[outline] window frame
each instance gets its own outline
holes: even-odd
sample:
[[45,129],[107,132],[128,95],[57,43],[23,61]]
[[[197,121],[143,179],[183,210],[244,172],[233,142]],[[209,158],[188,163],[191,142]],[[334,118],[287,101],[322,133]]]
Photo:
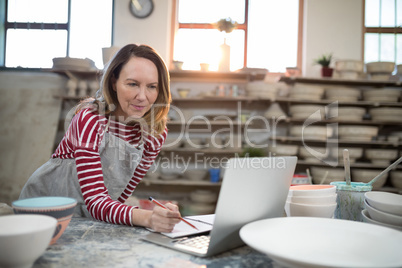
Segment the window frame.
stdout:
[[[206,23],[179,23],[178,18],[178,12],[179,0],[173,0],[172,7],[171,35],[170,50],[170,60],[171,58],[170,66],[173,68],[174,49],[175,35],[178,29],[214,29],[213,25]],[[303,32],[303,24],[304,4],[304,0],[299,0],[299,6],[298,29],[297,56],[296,63],[297,61],[297,66],[288,66],[291,67],[297,67],[302,73],[302,54],[303,46],[302,48]],[[245,35],[244,48],[244,52],[243,67],[247,67],[247,61],[248,39],[248,18],[249,4],[249,0],[245,0],[245,19],[243,24],[238,24],[236,29],[244,30]]]
[[[366,15],[366,0],[363,0],[362,11],[362,16],[363,20],[362,27],[363,27],[362,34],[362,59],[364,63],[365,55],[365,36],[367,33],[382,34],[396,34],[394,35],[402,34],[402,28],[401,26],[391,27],[366,27],[365,23]],[[395,64],[399,64],[396,61],[396,57],[395,59],[394,57]],[[395,58],[397,55],[395,52]],[[381,17],[381,12],[380,14],[380,19]],[[395,6],[396,4],[396,0],[395,1]]]

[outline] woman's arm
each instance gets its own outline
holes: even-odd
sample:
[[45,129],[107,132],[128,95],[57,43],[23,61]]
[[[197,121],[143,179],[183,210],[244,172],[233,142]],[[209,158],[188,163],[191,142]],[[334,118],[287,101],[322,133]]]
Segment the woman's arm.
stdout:
[[132,218],[132,213],[133,207],[121,203],[121,202],[112,200],[104,183],[100,154],[99,153],[99,144],[103,137],[106,120],[103,116],[93,113],[88,110],[83,110],[73,118],[71,127],[69,130],[72,143],[77,170],[77,175],[84,201],[91,216],[95,219],[111,223],[118,224],[133,225]]

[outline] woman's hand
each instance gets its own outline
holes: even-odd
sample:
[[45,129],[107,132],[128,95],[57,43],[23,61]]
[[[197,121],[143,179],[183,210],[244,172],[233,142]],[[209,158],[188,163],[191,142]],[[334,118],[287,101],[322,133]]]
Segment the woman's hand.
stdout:
[[154,230],[158,232],[171,232],[176,224],[180,222],[181,221],[180,217],[181,217],[179,210],[177,206],[171,203],[168,203],[164,205],[169,209],[165,209],[158,206],[155,206],[152,212],[150,219],[150,227]]
[[171,232],[176,224],[181,221],[180,217],[181,217],[178,206],[168,203],[164,205],[169,209],[165,209],[156,205],[153,210],[133,209],[132,214],[132,222],[136,225],[147,227],[152,229],[158,232]]

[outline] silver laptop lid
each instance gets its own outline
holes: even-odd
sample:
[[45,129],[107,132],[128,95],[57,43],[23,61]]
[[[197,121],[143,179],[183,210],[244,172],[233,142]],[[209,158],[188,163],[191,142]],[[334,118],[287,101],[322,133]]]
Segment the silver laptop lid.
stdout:
[[293,156],[287,157],[259,157],[233,158],[228,161],[223,180],[215,213],[215,220],[213,228],[211,232],[211,238],[208,251],[206,255],[211,256],[216,254],[239,246],[244,244],[239,235],[240,228],[246,224],[257,220],[283,216],[284,207],[289,189],[294,173],[297,161],[297,157]]

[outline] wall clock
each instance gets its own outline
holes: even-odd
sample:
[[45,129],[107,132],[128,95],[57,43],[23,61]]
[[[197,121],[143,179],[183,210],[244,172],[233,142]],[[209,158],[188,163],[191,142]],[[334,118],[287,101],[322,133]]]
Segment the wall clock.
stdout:
[[142,19],[147,17],[150,16],[153,11],[154,7],[154,5],[153,0],[130,0],[130,4],[129,5],[131,13],[136,17]]

